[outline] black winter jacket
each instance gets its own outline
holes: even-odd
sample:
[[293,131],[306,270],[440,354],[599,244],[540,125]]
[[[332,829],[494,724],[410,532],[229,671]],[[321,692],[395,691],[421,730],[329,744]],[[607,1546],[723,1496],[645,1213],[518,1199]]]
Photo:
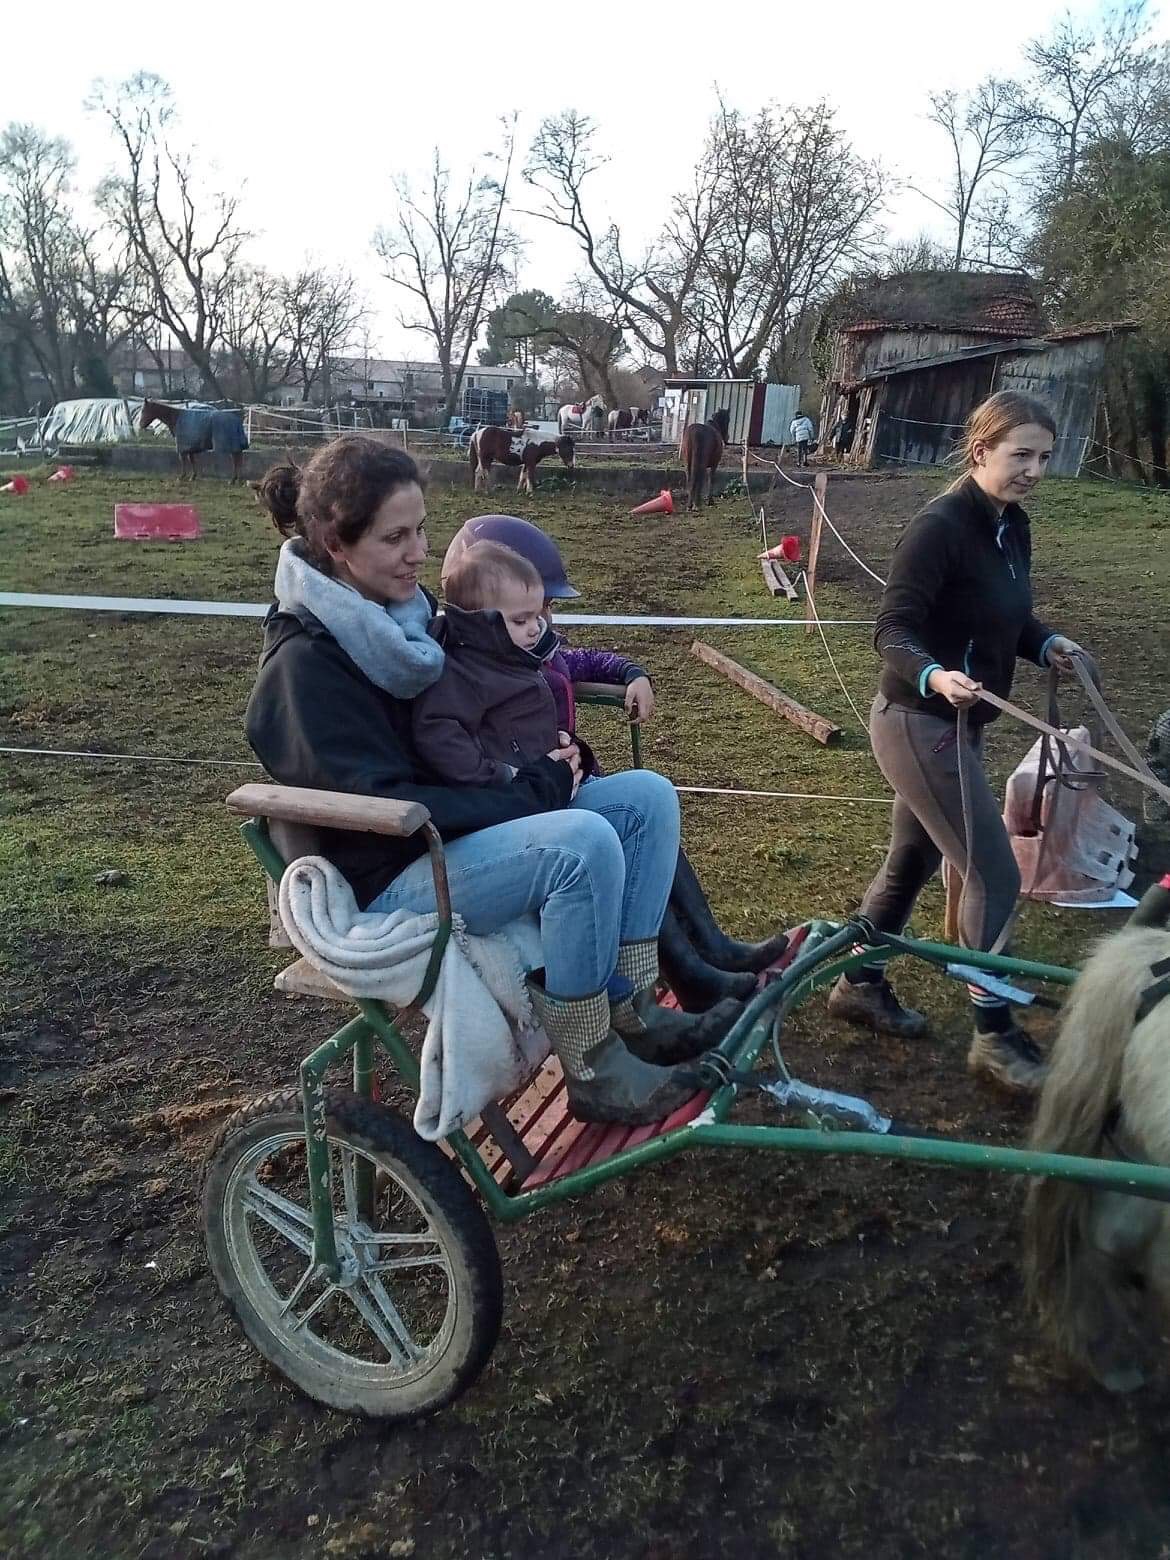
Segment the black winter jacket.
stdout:
[[[445,841],[504,822],[565,807],[571,798],[572,774],[568,764],[543,757],[522,767],[511,782],[497,786],[453,787],[438,780],[418,759],[411,737],[411,701],[393,697],[368,679],[316,617],[302,607],[288,612],[274,607],[266,617],[259,673],[246,710],[245,729],[249,743],[273,778],[283,784],[418,802],[429,808],[432,822]],[[361,907],[365,907],[409,864],[426,850],[421,837],[399,838],[350,831],[324,830],[323,849],[349,882]]]
[[560,639],[549,626],[530,651],[513,644],[499,610],[466,610],[450,605],[431,623],[430,632],[445,649],[442,676],[412,702],[412,727],[416,751],[427,765],[450,784],[473,785],[509,783],[515,770],[526,762],[526,755],[541,756],[559,745],[556,701],[543,672],[544,661],[555,653]]
[[[879,690],[890,702],[952,720],[957,712],[944,698],[927,690],[926,678],[933,669],[960,670],[1002,698],[1010,696],[1016,660],[1019,655],[1041,666],[1053,631],[1036,617],[1032,609],[1030,525],[1024,509],[1010,503],[1000,516],[974,480],[969,478],[962,486],[933,500],[911,523],[896,548],[876,624],[875,645],[883,660]],[[987,724],[999,713],[990,705],[980,701],[970,709],[972,725]]]

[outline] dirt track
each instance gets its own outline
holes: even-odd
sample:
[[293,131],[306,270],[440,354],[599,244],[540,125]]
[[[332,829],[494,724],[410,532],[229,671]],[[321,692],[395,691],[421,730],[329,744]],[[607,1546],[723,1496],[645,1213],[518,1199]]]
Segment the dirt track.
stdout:
[[[238,1557],[242,1560],[380,1560],[387,1556],[706,1560],[706,1556],[1147,1560],[1170,1554],[1166,1382],[1131,1400],[1109,1399],[1052,1371],[1023,1307],[1017,1261],[1018,1188],[1008,1182],[869,1165],[713,1154],[651,1170],[499,1235],[507,1288],[504,1336],[481,1383],[441,1418],[394,1434],[320,1410],[289,1393],[234,1331],[206,1268],[197,1226],[196,1169],[207,1138],[238,1099],[288,1082],[331,1015],[271,993],[259,882],[219,805],[229,773],[70,768],[11,762],[5,804],[4,1015],[0,1107],[6,1189],[0,1244],[0,1421],[6,1476],[0,1496],[0,1549],[41,1560]],[[0,634],[19,680],[3,708],[5,743],[242,755],[237,719],[253,665],[255,626],[68,622],[3,613]],[[1095,509],[1066,484],[1042,522],[1045,606],[1103,652],[1123,718],[1137,733],[1166,702],[1168,573],[1157,507]],[[688,837],[718,905],[735,929],[760,933],[778,916],[845,909],[880,856],[884,813],[837,807],[753,808],[706,799],[687,803]],[[631,530],[623,512],[553,497],[531,511],[558,532],[597,610],[761,609],[750,524],[732,503],[694,521]],[[654,665],[662,708],[647,758],[681,780],[843,791],[877,784],[860,733],[829,755],[720,686],[676,638],[640,635],[631,644]],[[200,494],[211,536],[203,553],[120,553],[105,541],[108,488],[79,486],[78,511],[21,510],[18,587],[258,596],[274,545],[242,495]],[[864,1092],[905,1116],[974,1137],[1017,1139],[1025,1113],[971,1087],[963,1070],[966,1035],[961,999],[933,978],[908,973],[902,990],[933,1013],[933,1035],[913,1047],[841,1032],[812,1004],[787,1049],[794,1071]],[[906,480],[831,487],[832,514],[879,573],[904,522],[932,486]],[[752,655],[802,698],[850,721],[814,643],[752,640]],[[1069,958],[1093,928],[1039,913],[1025,922],[1032,951]],[[873,608],[853,565],[825,547],[825,607]],[[769,502],[774,528],[807,534],[808,499],[785,492]],[[842,668],[859,698],[873,674],[864,635],[842,644]],[[431,495],[439,545],[467,510],[465,496]],[[95,889],[96,872],[127,867],[126,889]],[[603,728],[602,747],[620,762],[620,737]]]

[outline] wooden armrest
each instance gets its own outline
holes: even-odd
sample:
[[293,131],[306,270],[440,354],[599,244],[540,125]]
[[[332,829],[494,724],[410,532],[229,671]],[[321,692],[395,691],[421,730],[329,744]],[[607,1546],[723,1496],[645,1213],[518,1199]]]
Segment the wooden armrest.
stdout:
[[227,808],[243,816],[268,818],[294,823],[398,836],[412,835],[430,820],[429,810],[420,803],[393,799],[251,782],[239,787],[226,798]]
[[573,684],[575,697],[579,700],[601,700],[624,704],[625,687],[620,685],[591,682],[578,682]]

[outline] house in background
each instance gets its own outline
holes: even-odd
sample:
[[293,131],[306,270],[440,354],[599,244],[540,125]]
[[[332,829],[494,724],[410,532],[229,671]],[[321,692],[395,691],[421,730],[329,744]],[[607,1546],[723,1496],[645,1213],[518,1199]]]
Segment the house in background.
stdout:
[[[384,359],[366,356],[343,356],[331,361],[327,395],[330,402],[369,409],[375,421],[402,418],[417,425],[437,417],[445,402],[440,365],[432,361]],[[462,388],[499,390],[508,394],[525,381],[523,371],[517,364],[488,367],[470,365],[463,377]],[[323,377],[316,380],[306,396],[303,386],[294,379],[277,392],[275,403],[287,408],[322,404],[326,389]]]
[[148,346],[136,341],[122,343],[110,355],[109,368],[115,387],[120,395],[127,397],[186,399],[199,396],[203,389],[202,375],[183,350],[176,347]]
[[830,442],[834,428],[841,430],[835,448],[853,466],[910,468],[942,464],[951,456],[972,408],[993,391],[1010,389],[1037,397],[1053,410],[1059,431],[1050,470],[1057,475],[1078,475],[1092,451],[1108,345],[1117,335],[1137,328],[1128,322],[1086,324],[1050,331],[1030,279],[1015,273],[914,272],[891,278],[859,293],[852,302],[850,318],[838,328],[821,410],[821,438]]

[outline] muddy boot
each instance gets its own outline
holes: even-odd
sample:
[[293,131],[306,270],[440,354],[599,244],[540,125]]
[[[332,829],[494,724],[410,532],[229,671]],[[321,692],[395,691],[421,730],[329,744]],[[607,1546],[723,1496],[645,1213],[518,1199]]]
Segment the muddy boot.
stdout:
[[683,1009],[689,1012],[704,1012],[725,998],[747,999],[756,988],[756,977],[750,974],[734,974],[715,967],[703,959],[696,951],[684,926],[672,909],[668,907],[659,931],[658,950],[661,972]]
[[538,981],[530,977],[527,984],[536,1018],[546,1032],[564,1073],[571,1112],[581,1120],[642,1125],[661,1121],[694,1096],[700,1084],[692,1071],[651,1065],[634,1056],[610,1025],[610,1001],[604,990],[580,999],[561,999],[550,995]]
[[852,982],[843,974],[829,996],[827,1009],[830,1016],[879,1032],[905,1038],[918,1038],[926,1032],[928,1022],[923,1014],[901,1006],[888,980]]
[[620,945],[615,973],[630,981],[634,988],[632,995],[612,1003],[611,1022],[632,1052],[644,1060],[662,1065],[692,1060],[715,1046],[727,1033],[743,1010],[743,1002],[729,998],[722,1000],[705,1012],[693,1014],[659,1006],[654,998],[658,972],[658,941],[650,939]]
[[675,912],[698,955],[710,965],[722,971],[759,973],[773,963],[786,950],[788,939],[783,932],[761,942],[742,942],[728,937],[718,925],[704,891],[689,861],[680,849],[670,897],[670,908]]
[[1049,1070],[1043,1054],[1026,1032],[1014,1026],[1003,1032],[986,1032],[976,1028],[968,1055],[968,1070],[974,1075],[1009,1093],[1019,1096],[1039,1093]]

